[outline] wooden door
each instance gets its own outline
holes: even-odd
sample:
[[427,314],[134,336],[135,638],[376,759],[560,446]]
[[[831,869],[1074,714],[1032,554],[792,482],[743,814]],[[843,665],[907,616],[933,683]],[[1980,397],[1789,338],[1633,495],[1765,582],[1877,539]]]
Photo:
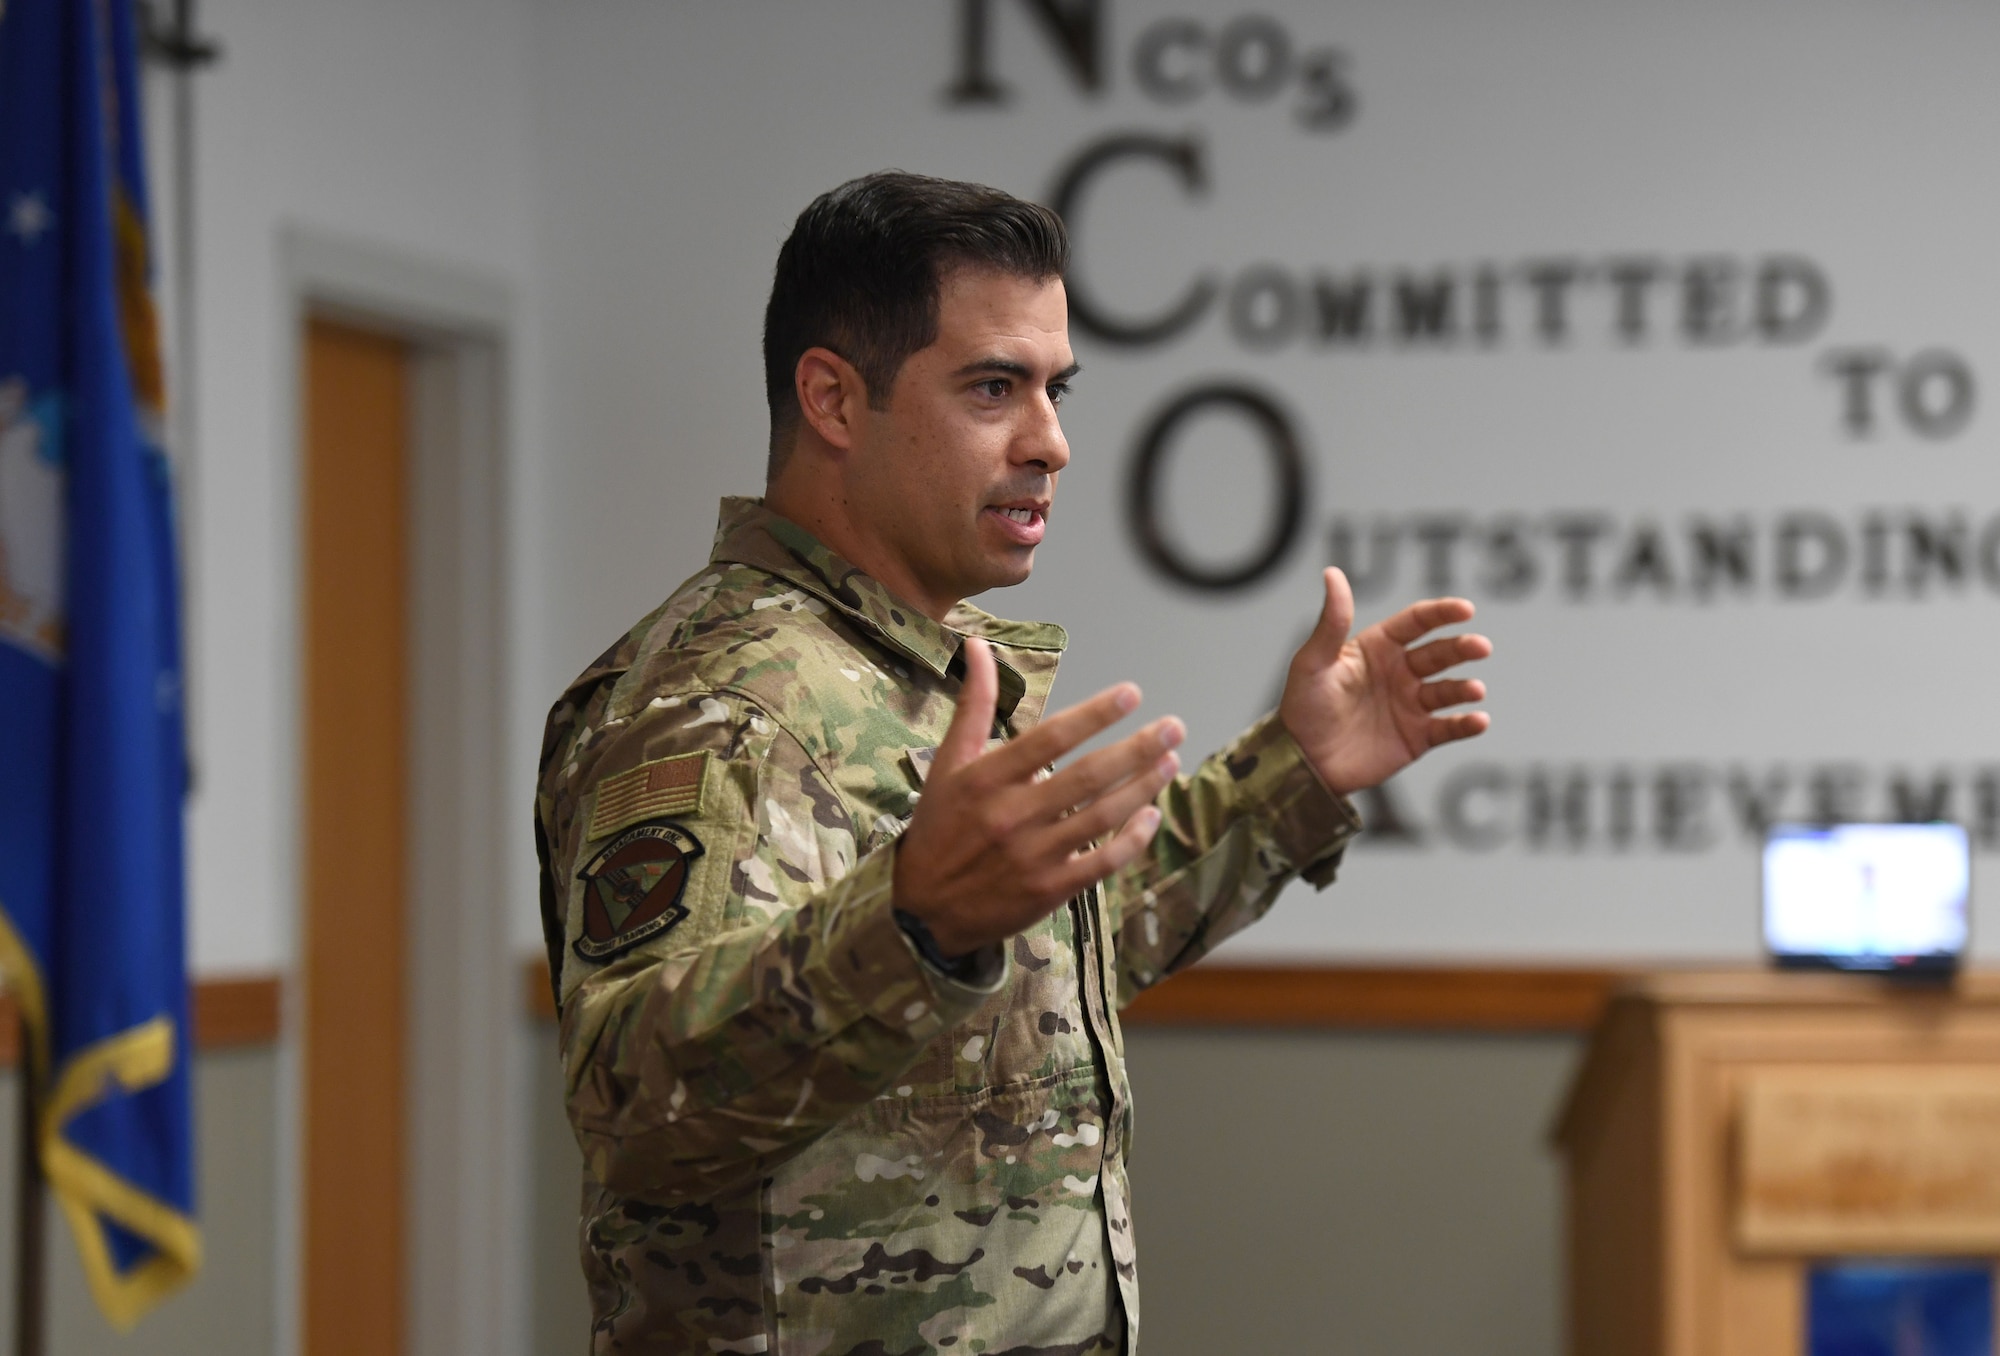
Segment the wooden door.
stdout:
[[304,1356],[397,1356],[404,1342],[407,720],[409,350],[400,341],[316,319],[307,325],[304,382],[304,641],[306,881],[303,939],[305,1114]]

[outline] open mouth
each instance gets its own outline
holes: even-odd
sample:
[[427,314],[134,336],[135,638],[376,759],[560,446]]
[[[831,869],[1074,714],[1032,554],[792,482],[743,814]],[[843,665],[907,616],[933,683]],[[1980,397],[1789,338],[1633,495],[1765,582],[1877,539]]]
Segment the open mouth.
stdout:
[[1031,546],[1039,543],[1045,531],[1045,509],[1039,506],[996,506],[988,507],[985,512],[991,515],[1004,534],[1016,544]]

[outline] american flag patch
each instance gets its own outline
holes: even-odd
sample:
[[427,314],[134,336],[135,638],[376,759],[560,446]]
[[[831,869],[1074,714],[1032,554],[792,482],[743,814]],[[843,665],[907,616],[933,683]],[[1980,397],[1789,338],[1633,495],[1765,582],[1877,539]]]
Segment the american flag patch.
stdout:
[[708,754],[707,750],[648,762],[600,783],[585,839],[595,840],[639,821],[654,817],[692,815],[700,812]]

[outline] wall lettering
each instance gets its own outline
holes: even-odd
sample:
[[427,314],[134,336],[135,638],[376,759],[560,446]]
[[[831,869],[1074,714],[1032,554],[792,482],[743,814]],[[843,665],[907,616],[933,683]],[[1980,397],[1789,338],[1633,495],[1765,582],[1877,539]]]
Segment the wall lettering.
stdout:
[[[1128,481],[1128,523],[1142,555],[1167,577],[1187,587],[1208,591],[1232,591],[1253,585],[1282,563],[1296,544],[1307,506],[1307,461],[1291,418],[1272,397],[1254,388],[1236,383],[1213,383],[1191,389],[1170,400],[1141,428]],[[1258,433],[1270,470],[1263,538],[1238,562],[1222,566],[1203,565],[1168,535],[1163,524],[1162,488],[1167,458],[1174,449],[1177,431],[1189,417],[1208,409],[1226,410],[1244,417]]]

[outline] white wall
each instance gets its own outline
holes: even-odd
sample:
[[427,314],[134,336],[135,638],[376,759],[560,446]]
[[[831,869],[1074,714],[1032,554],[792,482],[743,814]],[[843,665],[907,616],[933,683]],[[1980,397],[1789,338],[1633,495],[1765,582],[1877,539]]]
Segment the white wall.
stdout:
[[[1131,163],[1103,176],[1086,202],[1079,241],[1085,280],[1107,306],[1153,311],[1204,268],[1227,284],[1262,263],[1291,276],[1454,272],[1466,308],[1482,266],[1502,273],[1500,339],[1435,345],[1379,341],[1360,352],[1297,336],[1264,348],[1235,337],[1218,309],[1174,341],[1141,351],[1074,334],[1086,370],[1065,420],[1074,451],[1035,581],[986,605],[1069,625],[1068,698],[1129,674],[1209,747],[1263,709],[1312,610],[1333,524],[1459,515],[1483,530],[1528,523],[1539,583],[1515,599],[1492,587],[1482,557],[1460,548],[1451,587],[1473,594],[1502,652],[1490,665],[1496,728],[1480,746],[1437,755],[1396,788],[1423,841],[1357,850],[1344,888],[1316,902],[1304,890],[1236,948],[1238,956],[1749,958],[1755,954],[1756,851],[1736,787],[1772,788],[1780,817],[1803,817],[1831,791],[1847,816],[1886,814],[1895,778],[1947,777],[1953,816],[1979,821],[2000,753],[1972,698],[1993,660],[2000,565],[1959,585],[1867,586],[1868,514],[1883,513],[1892,574],[1907,567],[1906,511],[1983,527],[1994,511],[1994,414],[1981,407],[1954,436],[1919,437],[1886,405],[1871,437],[1849,436],[1828,355],[1849,346],[1952,351],[1993,396],[2000,194],[1975,167],[2000,122],[2000,90],[1981,73],[2000,19],[1976,5],[1782,1],[1664,7],[1632,0],[1265,5],[1301,52],[1341,49],[1360,111],[1345,131],[1312,133],[1294,121],[1295,89],[1264,102],[1151,100],[1133,82],[1134,43],[1159,19],[1197,13],[1212,31],[1245,11],[1230,1],[1104,0],[1107,90],[1080,95],[1020,0],[990,0],[994,71],[1018,92],[1005,109],[947,108],[960,6],[921,0],[856,0],[838,5],[602,3],[543,10],[536,151],[547,367],[546,642],[522,682],[547,693],[704,559],[717,494],[757,487],[763,434],[757,331],[775,249],[806,200],[850,175],[888,165],[988,181],[1038,197],[1077,148],[1114,130],[1200,138],[1213,187],[1192,199],[1157,165]],[[1177,389],[1225,375],[1273,390],[1297,418],[1314,476],[1302,539],[1277,572],[1237,595],[1193,596],[1143,564],[1123,520],[1126,465],[1140,422]],[[1682,339],[1681,280],[1651,289],[1648,340],[1621,341],[1604,261],[1635,255],[1688,263],[1801,255],[1830,283],[1830,312],[1793,343]],[[1264,497],[1254,447],[1218,420],[1188,432],[1172,478],[1170,527],[1214,558],[1254,539]],[[1831,515],[1855,555],[1841,584],[1820,601],[1788,596],[1775,577],[1776,532],[1793,511]],[[1753,525],[1754,582],[1704,599],[1691,585],[1689,517]],[[1581,846],[1530,839],[1531,782],[1581,773],[1587,817]],[[1612,523],[1587,597],[1570,597],[1550,513],[1600,513]],[[1600,270],[1571,295],[1567,338],[1544,342],[1525,269],[1553,257]],[[1649,526],[1659,529],[1670,584],[1607,582]],[[1400,572],[1369,615],[1425,591],[1420,554],[1406,540]],[[1630,776],[1633,828],[1613,827]]]
[[[190,473],[190,660],[198,785],[191,813],[191,957],[199,973],[269,970],[290,963],[295,915],[297,820],[296,438],[293,321],[280,253],[283,232],[297,228],[491,277],[519,298],[512,412],[517,431],[531,424],[538,381],[532,303],[532,23],[528,5],[468,0],[312,4],[297,0],[214,0],[200,7],[204,26],[224,46],[223,60],[197,78],[199,439]],[[156,212],[172,218],[163,97],[152,107]],[[515,525],[522,602],[534,599],[536,533]],[[513,444],[520,503],[533,503],[532,441],[518,431]],[[524,808],[533,750],[524,743],[517,756]],[[516,642],[532,643],[533,608],[513,628]]]
[[[1783,776],[1779,812],[1804,814],[1819,783],[1855,775],[1860,814],[1883,813],[1893,776],[1948,775],[1957,817],[1975,819],[1997,750],[1966,699],[1992,655],[1989,584],[1870,593],[1855,568],[1828,601],[1785,600],[1772,581],[1772,530],[1785,511],[1831,513],[1861,552],[1869,511],[1990,514],[1992,415],[1982,407],[1955,437],[1918,438],[1886,404],[1871,439],[1848,437],[1826,353],[1848,345],[1950,350],[1991,386],[1999,197],[1976,166],[2000,119],[2000,95],[1977,66],[2000,21],[1978,5],[1762,0],[1752,8],[1542,0],[1267,6],[1301,54],[1338,47],[1359,108],[1351,127],[1314,133],[1292,117],[1300,93],[1162,104],[1134,84],[1133,45],[1159,19],[1196,13],[1212,32],[1243,12],[1225,1],[1103,0],[1106,89],[1082,96],[1019,0],[990,0],[993,71],[1016,91],[1005,108],[947,108],[961,9],[931,0],[702,4],[682,0],[312,5],[214,0],[202,10],[227,56],[200,80],[200,450],[193,486],[194,958],[201,972],[278,968],[290,959],[296,822],[293,411],[280,233],[298,226],[492,276],[517,298],[512,400],[510,750],[523,827],[541,715],[563,681],[705,559],[717,496],[759,487],[764,429],[757,332],[775,248],[812,194],[884,164],[987,181],[1042,197],[1065,158],[1111,131],[1199,138],[1212,186],[1191,199],[1157,166],[1128,162],[1092,187],[1078,237],[1085,282],[1105,305],[1141,312],[1205,269],[1227,284],[1263,263],[1291,278],[1455,271],[1463,307],[1482,264],[1506,270],[1502,340],[1340,349],[1298,336],[1263,349],[1233,336],[1220,310],[1157,348],[1126,349],[1076,333],[1087,370],[1066,420],[1075,452],[1036,581],[988,605],[1063,621],[1077,638],[1064,686],[1071,698],[1129,673],[1210,746],[1266,705],[1285,654],[1309,620],[1331,526],[1454,513],[1484,528],[1531,520],[1541,582],[1522,599],[1497,596],[1465,550],[1454,572],[1498,640],[1491,737],[1419,768],[1397,789],[1424,842],[1359,850],[1337,895],[1287,903],[1240,955],[1743,956],[1753,954],[1754,853],[1730,781]],[[1124,524],[1125,471],[1139,423],[1176,390],[1222,376],[1271,389],[1297,419],[1314,479],[1302,537],[1278,570],[1241,594],[1189,595],[1143,563]],[[1832,282],[1832,313],[1804,343],[1691,346],[1672,336],[1668,291],[1653,293],[1654,340],[1621,344],[1603,281],[1576,291],[1567,343],[1539,342],[1523,267],[1548,257],[1601,261],[1630,253],[1663,258],[1805,256]],[[1254,448],[1224,422],[1192,427],[1170,478],[1168,527],[1213,558],[1254,538],[1263,500]],[[1756,586],[1703,602],[1690,594],[1686,516],[1750,519],[1759,529]],[[1589,824],[1577,850],[1528,841],[1526,787],[1540,769],[1585,774]],[[1601,512],[1617,525],[1590,598],[1568,597],[1547,514]],[[1663,529],[1674,589],[1606,587],[1616,556],[1646,523]],[[1659,781],[1685,763],[1702,784],[1694,848],[1674,846],[1658,815]],[[526,827],[508,856],[510,932],[523,952],[538,942]],[[1607,827],[1621,769],[1635,776],[1636,828],[1626,843]],[[1406,541],[1399,574],[1367,612],[1423,591],[1418,550]],[[1455,793],[1467,824],[1442,823]]]

